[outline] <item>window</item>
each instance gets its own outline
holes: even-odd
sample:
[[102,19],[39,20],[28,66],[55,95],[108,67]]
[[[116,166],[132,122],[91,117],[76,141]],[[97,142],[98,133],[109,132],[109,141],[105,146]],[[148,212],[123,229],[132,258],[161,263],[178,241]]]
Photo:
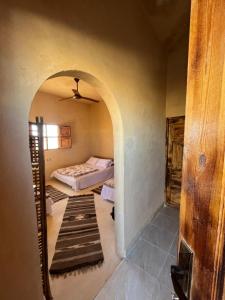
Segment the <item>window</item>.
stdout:
[[[44,146],[44,150],[47,150],[56,149],[60,148],[59,141],[59,126],[57,125],[44,124],[43,127]],[[36,124],[31,124],[31,135],[36,136],[38,135],[37,126]]]
[[44,150],[54,149],[58,149],[59,147],[59,126],[57,125],[44,125],[43,127],[44,145]]

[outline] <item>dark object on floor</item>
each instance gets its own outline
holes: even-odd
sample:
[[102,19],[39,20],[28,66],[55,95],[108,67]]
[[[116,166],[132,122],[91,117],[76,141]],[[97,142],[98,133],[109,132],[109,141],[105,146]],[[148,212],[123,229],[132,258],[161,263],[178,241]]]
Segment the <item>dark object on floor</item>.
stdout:
[[110,214],[113,220],[115,220],[115,207],[113,205],[112,210],[112,212]]
[[104,259],[100,239],[100,235],[97,222],[94,200],[94,194],[88,194],[84,195],[69,197],[68,203],[65,212],[56,245],[55,252],[50,270],[50,274],[57,275],[75,271],[79,269],[84,270],[88,267],[99,265],[103,262]]
[[51,185],[47,185],[45,189],[46,191],[46,197],[48,197],[52,199],[54,203],[59,201],[63,199],[65,199],[69,197],[67,194],[63,193],[52,186]]
[[103,186],[103,185],[100,186],[92,190],[93,192],[99,194],[100,196]]

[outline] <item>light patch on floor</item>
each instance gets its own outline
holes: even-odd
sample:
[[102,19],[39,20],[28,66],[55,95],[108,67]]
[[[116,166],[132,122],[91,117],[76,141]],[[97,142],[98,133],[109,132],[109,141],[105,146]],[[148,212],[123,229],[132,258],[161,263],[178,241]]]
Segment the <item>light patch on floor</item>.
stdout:
[[[114,226],[114,222],[110,215],[112,208],[112,203],[103,200],[99,195],[95,194],[95,202],[97,217],[104,257],[104,262],[102,266],[94,269],[91,269],[84,273],[81,273],[64,278],[63,276],[54,279],[50,278],[51,291],[55,300],[92,300],[98,293],[121,261],[119,257],[116,253],[116,243]],[[55,250],[55,246],[62,221],[67,202],[67,200],[62,200],[54,204],[53,209],[53,216],[48,216],[47,220],[48,226],[48,243],[49,267],[50,267]],[[51,180],[46,184],[50,184],[59,190],[71,196],[79,193],[74,192],[70,187],[55,180]],[[90,189],[86,189],[81,192],[81,194],[90,192]]]

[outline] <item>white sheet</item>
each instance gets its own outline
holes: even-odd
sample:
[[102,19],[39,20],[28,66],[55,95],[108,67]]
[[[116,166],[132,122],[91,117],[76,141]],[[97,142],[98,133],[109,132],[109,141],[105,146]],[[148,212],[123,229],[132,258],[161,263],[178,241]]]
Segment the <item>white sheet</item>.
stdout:
[[114,188],[112,187],[106,186],[108,185],[103,185],[103,187],[101,193],[101,197],[105,200],[109,200],[114,202]]
[[103,169],[99,169],[96,171],[92,173],[77,177],[77,178],[71,177],[73,176],[69,176],[58,174],[55,170],[51,175],[51,177],[54,177],[70,186],[76,191],[78,191],[86,188],[111,178],[114,176],[114,166],[113,166]]

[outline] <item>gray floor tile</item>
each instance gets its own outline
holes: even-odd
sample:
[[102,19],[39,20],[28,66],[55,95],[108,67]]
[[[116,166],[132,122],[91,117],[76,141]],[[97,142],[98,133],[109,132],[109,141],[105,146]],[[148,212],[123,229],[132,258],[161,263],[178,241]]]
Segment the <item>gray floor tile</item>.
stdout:
[[174,218],[168,216],[164,214],[158,213],[154,219],[153,219],[151,223],[159,227],[159,228],[167,230],[171,232],[172,233],[177,233],[179,226],[179,221]]
[[108,281],[104,287],[100,292],[95,299],[98,300],[115,300],[113,299],[120,300],[156,300],[152,297],[156,290],[156,280],[144,271],[131,263],[124,261],[114,273],[112,277]]
[[160,273],[158,279],[159,277],[160,284],[161,284],[171,290],[173,289],[173,285],[172,284],[170,272],[171,266],[172,265],[176,264],[176,258],[174,256],[168,255],[164,266]]
[[155,277],[156,277],[160,274],[159,273],[163,266],[167,256],[167,252],[166,252],[144,240],[140,240],[136,247],[133,249],[128,258],[128,260],[139,266],[151,275]]
[[168,216],[176,219],[177,221],[179,218],[179,209],[168,206],[164,206],[158,211],[162,214],[164,214]]
[[178,244],[178,235],[176,235],[176,237],[174,241],[173,242],[172,246],[169,251],[170,254],[176,257],[177,257],[177,252],[178,248],[177,250]]
[[153,244],[168,252],[170,249],[174,240],[175,236],[175,234],[167,231],[168,230],[162,229],[153,225],[149,224],[145,229],[142,235],[142,238],[146,240],[151,242]]
[[178,211],[174,210],[173,208],[163,207],[155,217],[151,223],[145,228],[141,237],[128,256],[128,259],[123,261],[116,270],[95,299],[98,300],[167,300],[172,299],[173,288],[170,273],[170,268],[172,264],[176,264],[176,259],[178,228],[179,224],[178,219]]
[[173,292],[165,286],[163,285],[159,282],[157,282],[159,283],[155,285],[155,288],[153,294],[153,299],[156,300],[168,300],[172,299],[172,294]]

